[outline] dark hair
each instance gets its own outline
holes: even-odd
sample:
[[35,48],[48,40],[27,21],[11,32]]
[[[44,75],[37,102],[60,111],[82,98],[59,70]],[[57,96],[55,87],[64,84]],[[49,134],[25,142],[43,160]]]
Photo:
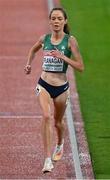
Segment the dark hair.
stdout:
[[[67,19],[67,15],[65,11],[62,7],[57,7],[53,8],[50,12],[49,17],[50,20],[51,18],[51,14],[52,16],[53,11],[57,10],[61,11],[66,21]],[[63,30],[66,34],[70,34],[70,30],[68,25],[67,22],[64,26],[64,30]]]

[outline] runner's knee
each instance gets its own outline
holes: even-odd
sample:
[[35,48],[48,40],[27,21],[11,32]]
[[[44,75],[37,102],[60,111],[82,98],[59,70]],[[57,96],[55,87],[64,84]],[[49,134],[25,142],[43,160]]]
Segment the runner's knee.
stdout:
[[63,122],[56,122],[55,125],[55,127],[59,129],[63,127]]
[[47,122],[51,121],[50,120],[50,114],[48,112],[44,112],[46,113],[43,113],[43,119]]

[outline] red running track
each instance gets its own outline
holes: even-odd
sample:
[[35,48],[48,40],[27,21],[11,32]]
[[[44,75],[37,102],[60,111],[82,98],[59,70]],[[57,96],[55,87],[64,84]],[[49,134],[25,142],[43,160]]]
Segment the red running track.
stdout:
[[[48,14],[46,1],[42,0],[38,1],[34,0],[0,0],[0,20],[1,24],[0,29],[0,179],[67,179],[75,179],[74,163],[73,163],[67,126],[66,127],[65,139],[64,156],[60,162],[54,164],[55,167],[52,173],[42,174],[41,170],[43,166],[43,161],[44,161],[42,140],[41,133],[41,119],[42,121],[41,112],[36,97],[34,89],[35,89],[36,83],[40,75],[41,67],[41,50],[38,54],[32,65],[32,72],[30,76],[26,76],[24,73],[24,67],[26,63],[28,51],[38,38],[44,33],[48,32]],[[53,148],[55,144],[55,138],[53,142]],[[54,132],[53,136],[56,134]]]

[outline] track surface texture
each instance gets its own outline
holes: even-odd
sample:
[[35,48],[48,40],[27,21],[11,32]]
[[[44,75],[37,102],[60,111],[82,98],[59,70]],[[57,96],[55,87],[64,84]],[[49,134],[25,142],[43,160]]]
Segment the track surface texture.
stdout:
[[[54,169],[51,173],[43,174],[41,171],[43,166],[44,160],[44,156],[41,132],[42,117],[41,110],[37,101],[35,93],[35,88],[36,84],[41,72],[42,56],[42,50],[38,53],[32,65],[32,71],[31,75],[24,75],[24,67],[26,63],[29,50],[39,37],[41,35],[48,32],[48,12],[47,1],[42,0],[38,1],[34,0],[0,0],[0,20],[1,24],[0,29],[0,179],[71,179],[76,179],[75,169],[68,129],[66,121],[66,116],[64,117],[65,121],[65,138],[64,155],[61,161],[54,163]],[[92,179],[93,175],[90,158],[88,152],[87,145],[85,137],[83,130],[83,125],[80,112],[78,110],[79,106],[78,101],[78,97],[76,89],[74,85],[71,85],[71,102],[75,120],[76,132],[79,150],[79,154],[80,158],[83,177],[90,179]],[[72,70],[70,70],[69,76],[70,84],[74,84],[71,74]],[[53,139],[52,151],[57,141]],[[53,133],[53,137],[57,137],[54,131]],[[53,125],[53,117],[52,119],[52,127]],[[74,94],[72,93],[74,90]]]

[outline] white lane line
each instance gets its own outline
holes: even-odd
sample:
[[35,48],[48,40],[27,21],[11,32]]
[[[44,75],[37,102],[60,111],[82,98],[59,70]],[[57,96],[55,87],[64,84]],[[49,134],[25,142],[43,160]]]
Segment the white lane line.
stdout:
[[8,118],[15,119],[19,119],[19,118],[23,119],[21,118],[26,119],[34,119],[39,118],[39,119],[43,117],[40,115],[36,116],[35,114],[35,116],[31,116],[30,114],[30,116],[26,115],[2,115],[1,114],[0,119],[7,119],[5,118],[10,119]]
[[12,60],[25,59],[28,57],[24,56],[0,56],[0,60],[4,59],[5,60],[10,60],[8,59]]
[[69,99],[69,101],[66,109],[67,123],[69,131],[71,146],[72,152],[74,163],[75,170],[76,174],[76,178],[79,179],[83,179],[82,171],[81,170],[79,156],[78,151],[78,147],[76,137],[74,123],[73,124],[74,118],[72,114],[71,107],[71,103]]
[[54,4],[53,0],[47,0],[48,8],[48,12],[49,14],[51,10],[54,6]]
[[[71,106],[71,102],[69,101],[66,109],[67,123],[68,126],[70,139],[72,152],[74,163],[75,170],[76,174],[76,179],[83,179],[82,171],[81,170],[79,157],[78,150],[77,142],[75,132],[74,122],[73,124],[74,119],[72,115]],[[48,12],[50,12],[50,11],[54,6],[53,0],[47,0],[48,6]]]

